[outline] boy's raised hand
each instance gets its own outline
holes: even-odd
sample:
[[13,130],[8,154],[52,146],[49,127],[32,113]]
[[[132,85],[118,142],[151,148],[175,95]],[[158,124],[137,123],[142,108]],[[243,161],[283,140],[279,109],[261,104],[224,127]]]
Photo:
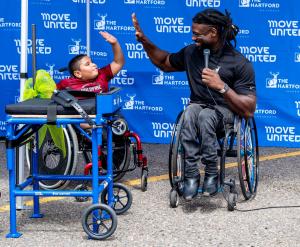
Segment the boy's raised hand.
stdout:
[[98,32],[100,33],[105,40],[111,44],[114,44],[118,42],[117,38],[116,38],[112,35],[110,33],[103,31]]
[[136,31],[135,33],[137,41],[141,42],[143,40],[144,36],[144,34],[142,30],[141,29],[139,24],[135,13],[132,13],[132,20],[134,27]]

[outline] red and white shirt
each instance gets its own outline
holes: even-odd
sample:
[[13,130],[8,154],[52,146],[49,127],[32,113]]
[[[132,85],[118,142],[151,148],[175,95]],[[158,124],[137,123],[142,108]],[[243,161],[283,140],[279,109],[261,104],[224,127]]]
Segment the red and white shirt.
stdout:
[[106,92],[108,91],[108,84],[109,80],[113,78],[113,76],[110,65],[105,66],[105,67],[98,69],[98,75],[96,79],[90,80],[84,80],[77,78],[72,77],[65,79],[62,80],[56,85],[58,90],[68,89],[72,90],[85,91],[97,93]]

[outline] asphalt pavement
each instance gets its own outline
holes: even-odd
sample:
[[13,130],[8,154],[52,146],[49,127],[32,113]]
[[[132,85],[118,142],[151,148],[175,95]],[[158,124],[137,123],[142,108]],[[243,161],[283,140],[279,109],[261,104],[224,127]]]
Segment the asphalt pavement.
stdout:
[[[140,191],[139,180],[140,172],[139,168],[127,174],[122,181],[127,184],[133,196],[133,202],[131,208],[125,213],[117,216],[118,224],[115,233],[104,241],[89,240],[81,225],[81,216],[83,211],[91,202],[76,202],[72,197],[56,198],[42,197],[41,202],[41,212],[45,217],[37,219],[30,218],[31,209],[17,211],[17,220],[18,232],[24,234],[19,238],[7,240],[6,235],[9,231],[9,217],[8,178],[5,155],[5,145],[0,143],[0,171],[1,175],[0,188],[2,195],[0,199],[0,246],[53,246],[57,247],[64,246],[168,246],[270,246],[294,247],[300,246],[300,149],[280,148],[260,148],[260,177],[257,196],[252,200],[245,202],[239,190],[237,208],[232,212],[228,211],[226,202],[221,194],[211,198],[204,198],[200,196],[188,203],[181,199],[178,208],[170,208],[169,201],[170,187],[167,174],[168,166],[168,145],[156,144],[144,144],[144,154],[148,157],[149,169],[148,191],[144,192]],[[237,167],[231,166],[226,170],[227,176],[235,178],[237,182]],[[76,172],[80,174],[83,168],[83,163]],[[69,187],[76,186],[72,182]]]

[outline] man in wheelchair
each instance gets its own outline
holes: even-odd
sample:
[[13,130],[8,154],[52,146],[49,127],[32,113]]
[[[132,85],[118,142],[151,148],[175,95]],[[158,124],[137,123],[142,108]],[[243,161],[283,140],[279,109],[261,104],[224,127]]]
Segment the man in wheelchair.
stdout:
[[190,87],[190,102],[185,111],[180,140],[184,149],[185,172],[183,196],[186,200],[190,200],[197,195],[200,182],[199,164],[200,160],[205,166],[205,174],[202,192],[206,195],[213,195],[217,193],[218,187],[217,146],[218,148],[217,133],[229,124],[233,124],[235,114],[245,118],[253,117],[256,105],[256,90],[254,70],[250,62],[239,52],[235,49],[236,43],[236,36],[239,31],[238,27],[232,23],[232,18],[227,10],[223,13],[214,9],[207,9],[196,14],[192,20],[192,40],[196,43],[186,46],[174,54],[160,49],[147,38],[141,29],[135,14],[132,14],[132,19],[136,32],[136,38],[143,46],[153,64],[165,72],[186,71]]

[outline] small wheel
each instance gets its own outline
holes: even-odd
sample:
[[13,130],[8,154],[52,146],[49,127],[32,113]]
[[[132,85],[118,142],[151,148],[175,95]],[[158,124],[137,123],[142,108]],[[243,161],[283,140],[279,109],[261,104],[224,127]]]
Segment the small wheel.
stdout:
[[117,227],[117,218],[116,214],[113,209],[106,205],[102,204],[93,204],[84,210],[82,217],[82,224],[83,228],[86,233],[90,238],[98,240],[102,240],[107,238],[111,236],[115,231]]
[[236,204],[237,195],[234,193],[229,193],[228,196],[228,202],[227,207],[228,211],[234,211]]
[[170,199],[169,197],[170,201],[170,204],[171,208],[176,208],[179,204],[179,197],[178,192],[174,189],[173,188],[170,192]]
[[143,192],[147,191],[148,179],[148,174],[147,170],[143,169],[141,179],[141,189]]
[[[114,183],[113,186],[113,197],[114,195],[112,207],[115,211],[117,215],[119,215],[124,213],[131,207],[132,201],[132,195],[128,188],[122,184],[118,183]],[[108,193],[107,187],[101,194],[101,202],[105,204],[108,204]]]
[[[79,191],[88,191],[88,189],[87,185],[83,184],[80,184],[76,186],[74,190]],[[88,201],[89,197],[79,196],[75,196],[75,200],[78,202],[84,202]]]

